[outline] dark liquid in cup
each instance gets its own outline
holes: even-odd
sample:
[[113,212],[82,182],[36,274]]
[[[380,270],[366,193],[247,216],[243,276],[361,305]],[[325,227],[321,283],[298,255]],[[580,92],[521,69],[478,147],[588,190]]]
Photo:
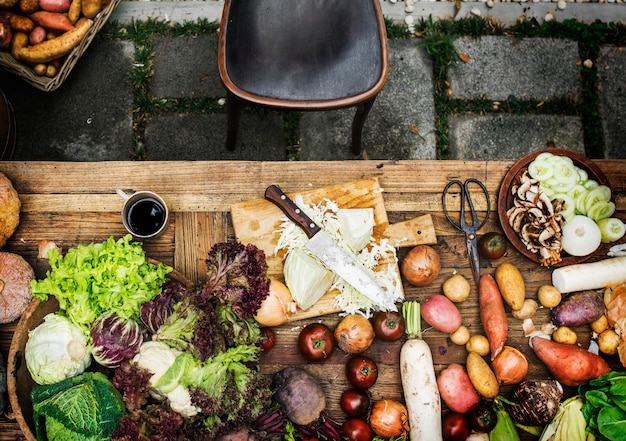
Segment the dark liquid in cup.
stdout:
[[165,222],[165,209],[158,201],[152,198],[147,198],[135,202],[130,208],[127,215],[128,224],[133,232],[137,235],[146,236],[156,233]]

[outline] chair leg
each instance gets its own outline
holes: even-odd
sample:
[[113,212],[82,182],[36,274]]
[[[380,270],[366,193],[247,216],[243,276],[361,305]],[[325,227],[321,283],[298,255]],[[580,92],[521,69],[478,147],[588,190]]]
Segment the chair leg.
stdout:
[[360,155],[362,148],[362,132],[365,121],[370,111],[373,106],[376,96],[375,96],[370,99],[357,105],[357,110],[355,116],[353,120],[352,129],[352,153],[355,155]]
[[240,116],[242,105],[241,101],[231,93],[228,93],[227,98],[227,123],[226,146],[227,150],[234,151],[236,146]]

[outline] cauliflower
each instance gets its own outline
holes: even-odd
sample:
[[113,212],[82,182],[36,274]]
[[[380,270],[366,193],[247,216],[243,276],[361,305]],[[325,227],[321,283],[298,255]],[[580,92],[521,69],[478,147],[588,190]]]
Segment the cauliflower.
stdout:
[[183,386],[179,384],[172,388],[165,385],[159,385],[159,381],[165,375],[181,353],[165,344],[157,341],[149,341],[142,344],[137,355],[133,358],[133,362],[142,368],[147,370],[153,374],[150,380],[150,385],[164,395],[169,401],[171,409],[180,414],[186,417],[194,417],[200,410],[191,404],[191,399],[189,391]]

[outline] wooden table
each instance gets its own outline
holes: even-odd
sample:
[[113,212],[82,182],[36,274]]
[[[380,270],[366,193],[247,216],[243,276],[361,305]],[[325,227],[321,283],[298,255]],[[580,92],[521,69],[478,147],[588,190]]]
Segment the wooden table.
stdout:
[[[11,179],[22,200],[22,215],[19,228],[3,250],[21,254],[33,265],[39,278],[44,277],[45,263],[37,260],[38,241],[53,240],[64,249],[78,244],[102,241],[112,236],[118,238],[125,234],[120,218],[122,201],[115,191],[118,187],[127,190],[149,189],[160,193],[166,200],[173,215],[166,233],[157,240],[145,241],[144,247],[148,256],[172,265],[193,280],[203,280],[205,255],[213,243],[235,239],[229,212],[231,204],[262,198],[265,187],[276,183],[287,193],[374,177],[379,179],[391,223],[431,213],[438,237],[437,249],[442,259],[442,272],[433,284],[422,289],[404,285],[407,299],[424,299],[431,294],[440,293],[443,281],[456,271],[471,279],[464,237],[448,223],[442,211],[441,191],[449,179],[475,177],[486,184],[494,208],[502,178],[513,162],[507,161],[345,161],[340,162],[109,162],[87,163],[49,162],[0,162],[0,170]],[[376,341],[367,353],[379,363],[379,379],[371,391],[373,398],[402,399],[398,365],[400,343],[389,344]],[[263,370],[273,372],[287,365],[304,365],[295,343],[299,330],[311,319],[276,327],[277,347],[262,356]],[[331,414],[338,419],[342,418],[338,405],[339,396],[347,386],[342,365],[349,357],[339,349],[324,363],[304,366],[322,380]],[[499,262],[512,262],[523,272],[529,298],[535,296],[538,286],[550,282],[551,270],[537,265],[511,248],[505,257],[495,262],[482,261],[482,272],[492,273]],[[453,344],[439,331],[427,330],[424,335],[432,350],[437,372],[451,362],[465,363],[466,349]],[[617,215],[626,220],[626,161],[596,161],[610,181],[616,195]],[[528,356],[531,363],[529,378],[545,378],[548,374],[529,348],[522,332],[521,322],[509,317],[509,344],[519,348]],[[472,334],[482,333],[477,306],[477,290],[473,284],[471,298],[459,306],[465,322]],[[0,440],[13,440],[20,432],[16,422],[0,417]],[[7,355],[15,324],[0,326],[0,350]],[[480,233],[500,229],[495,211]],[[590,334],[585,326],[576,330],[583,345],[587,343]],[[333,327],[340,319],[336,314],[317,319]],[[537,322],[548,319],[547,310],[540,310],[535,317]],[[615,356],[609,359],[614,369],[621,367]],[[607,246],[594,259],[605,257]],[[485,211],[484,197],[477,209]],[[406,253],[407,249],[399,249],[399,259]]]

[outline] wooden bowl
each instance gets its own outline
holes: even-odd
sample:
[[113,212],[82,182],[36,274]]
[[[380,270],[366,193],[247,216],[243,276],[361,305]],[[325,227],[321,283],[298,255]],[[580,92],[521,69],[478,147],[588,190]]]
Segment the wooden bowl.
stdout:
[[[567,149],[557,148],[549,148],[536,151],[526,155],[513,164],[504,177],[501,186],[498,197],[498,214],[502,229],[511,244],[521,253],[528,258],[540,264],[540,259],[538,255],[529,250],[520,239],[517,233],[513,230],[508,221],[507,210],[513,206],[513,196],[510,190],[511,186],[519,182],[519,178],[523,172],[534,159],[540,154],[544,152],[548,152],[558,156],[567,156],[571,158],[575,165],[585,170],[588,174],[589,179],[594,179],[599,183],[610,187],[608,180],[600,168],[584,156]],[[587,260],[597,253],[600,248],[599,246],[594,252],[584,256],[572,256],[564,252],[560,253],[562,258],[561,262],[551,266],[558,267],[580,263]]]
[[[24,356],[24,352],[29,332],[43,322],[44,317],[49,313],[58,311],[59,305],[55,297],[50,295],[47,301],[41,301],[37,299],[33,299],[20,318],[12,339],[8,356],[7,387],[9,395],[9,400],[16,420],[24,436],[27,441],[37,441],[34,425],[32,403],[30,397],[31,390],[37,385],[33,380],[27,368]],[[194,285],[189,279],[177,270],[174,270],[168,274],[168,278],[182,283],[188,287]],[[146,259],[151,263],[158,264],[156,260]]]

